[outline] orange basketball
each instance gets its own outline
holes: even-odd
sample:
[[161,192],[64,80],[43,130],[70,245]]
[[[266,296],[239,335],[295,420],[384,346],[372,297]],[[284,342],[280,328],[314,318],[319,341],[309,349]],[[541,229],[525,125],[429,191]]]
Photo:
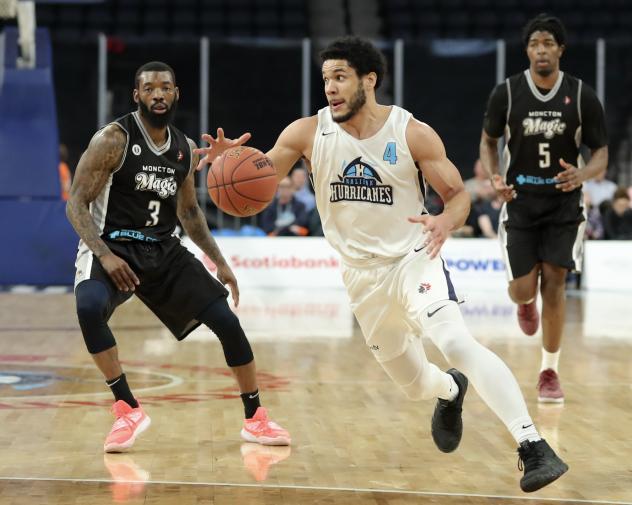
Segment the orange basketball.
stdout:
[[278,183],[276,171],[270,159],[255,147],[241,146],[227,150],[213,162],[208,172],[207,185],[210,197],[217,207],[227,214],[239,217],[245,217],[253,215],[264,209],[274,198]]

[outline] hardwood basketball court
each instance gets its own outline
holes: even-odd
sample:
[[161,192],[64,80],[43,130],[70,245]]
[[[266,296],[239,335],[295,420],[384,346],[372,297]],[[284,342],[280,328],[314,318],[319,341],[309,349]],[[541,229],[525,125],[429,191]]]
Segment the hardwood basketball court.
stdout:
[[[457,452],[448,455],[438,452],[430,437],[430,419],[435,402],[410,402],[395,388],[367,350],[347,306],[345,292],[243,291],[240,314],[257,359],[263,404],[293,436],[293,446],[271,448],[241,442],[239,435],[243,410],[234,383],[224,364],[220,346],[210,331],[199,329],[184,342],[178,344],[136,298],[119,308],[111,321],[130,384],[153,422],[129,453],[104,455],[101,446],[113,420],[108,410],[112,397],[86,351],[76,319],[71,293],[1,293],[0,414],[2,457],[0,461],[0,505],[45,504],[247,504],[251,505],[328,504],[347,505],[595,503],[632,504],[632,332],[632,295],[578,293],[569,297],[567,334],[561,360],[561,377],[567,400],[564,406],[537,406],[536,396],[540,338],[522,336],[515,320],[513,307],[502,292],[471,292],[462,308],[474,336],[499,354],[516,374],[540,432],[570,465],[570,471],[557,482],[532,495],[519,491],[516,446],[505,428],[471,388],[464,405],[464,438]],[[424,342],[428,357],[445,369],[446,364],[430,341]]]

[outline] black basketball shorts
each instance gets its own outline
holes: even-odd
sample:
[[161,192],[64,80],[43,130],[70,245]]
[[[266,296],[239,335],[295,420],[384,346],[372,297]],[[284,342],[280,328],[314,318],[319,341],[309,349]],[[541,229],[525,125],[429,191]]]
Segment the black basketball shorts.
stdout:
[[583,241],[586,217],[581,190],[577,190],[570,193],[562,193],[550,195],[543,195],[520,193],[516,199],[504,204],[500,214],[499,237],[509,280],[515,279],[526,275],[539,263],[547,263],[574,271],[581,271],[583,252]]
[[[178,238],[172,237],[161,242],[117,241],[106,240],[106,243],[113,253],[127,262],[140,281],[134,293],[165,325],[179,341],[183,339],[202,323],[194,319],[215,300],[228,295],[227,289],[208,272],[199,260],[183,246]],[[88,279],[95,279],[103,282],[110,293],[110,314],[116,307],[132,296],[132,293],[119,291],[92,252],[81,241],[77,257],[75,286]]]

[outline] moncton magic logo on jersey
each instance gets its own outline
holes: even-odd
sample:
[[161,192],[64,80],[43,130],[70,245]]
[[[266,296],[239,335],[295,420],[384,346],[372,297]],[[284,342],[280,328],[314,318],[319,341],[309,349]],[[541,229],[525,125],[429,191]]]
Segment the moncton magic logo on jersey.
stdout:
[[330,202],[347,201],[359,201],[389,205],[393,205],[393,186],[380,184],[382,181],[376,170],[358,157],[352,161],[344,168],[342,176],[338,176],[340,182],[334,182],[330,184]]
[[[136,186],[135,189],[139,191],[147,191],[157,193],[159,197],[163,199],[176,194],[178,188],[178,184],[174,176],[175,169],[168,167],[143,165],[143,172],[138,172],[135,177]],[[161,178],[158,174],[162,174],[169,175],[169,177]],[[154,173],[147,173],[149,172],[156,172]]]
[[[525,118],[522,123],[524,136],[537,135],[542,134],[546,139],[550,139],[557,135],[562,135],[566,129],[566,123],[561,120],[562,113],[557,111],[529,111],[529,117]],[[543,119],[543,117],[552,117],[555,119]]]

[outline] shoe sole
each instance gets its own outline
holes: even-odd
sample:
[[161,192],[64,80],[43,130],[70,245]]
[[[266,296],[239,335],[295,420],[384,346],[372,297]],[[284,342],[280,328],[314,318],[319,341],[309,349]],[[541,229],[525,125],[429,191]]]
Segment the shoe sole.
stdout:
[[241,432],[241,436],[245,441],[257,443],[262,445],[277,446],[289,446],[291,443],[291,439],[289,438],[278,437],[274,438],[262,436],[258,437],[254,435],[248,431],[242,428]]
[[530,484],[520,488],[525,492],[528,493],[536,491],[544,487],[558,479],[567,472],[569,468],[566,464],[562,462],[561,472],[557,473],[551,473],[545,476],[540,480],[536,482],[528,483]]
[[147,415],[144,420],[140,423],[135,431],[131,437],[126,442],[122,443],[113,443],[108,445],[104,445],[104,453],[118,453],[125,452],[132,447],[137,437],[142,433],[151,425],[151,420]]
[[539,397],[538,398],[538,402],[541,403],[559,404],[564,403],[565,400],[564,397],[559,398]]

